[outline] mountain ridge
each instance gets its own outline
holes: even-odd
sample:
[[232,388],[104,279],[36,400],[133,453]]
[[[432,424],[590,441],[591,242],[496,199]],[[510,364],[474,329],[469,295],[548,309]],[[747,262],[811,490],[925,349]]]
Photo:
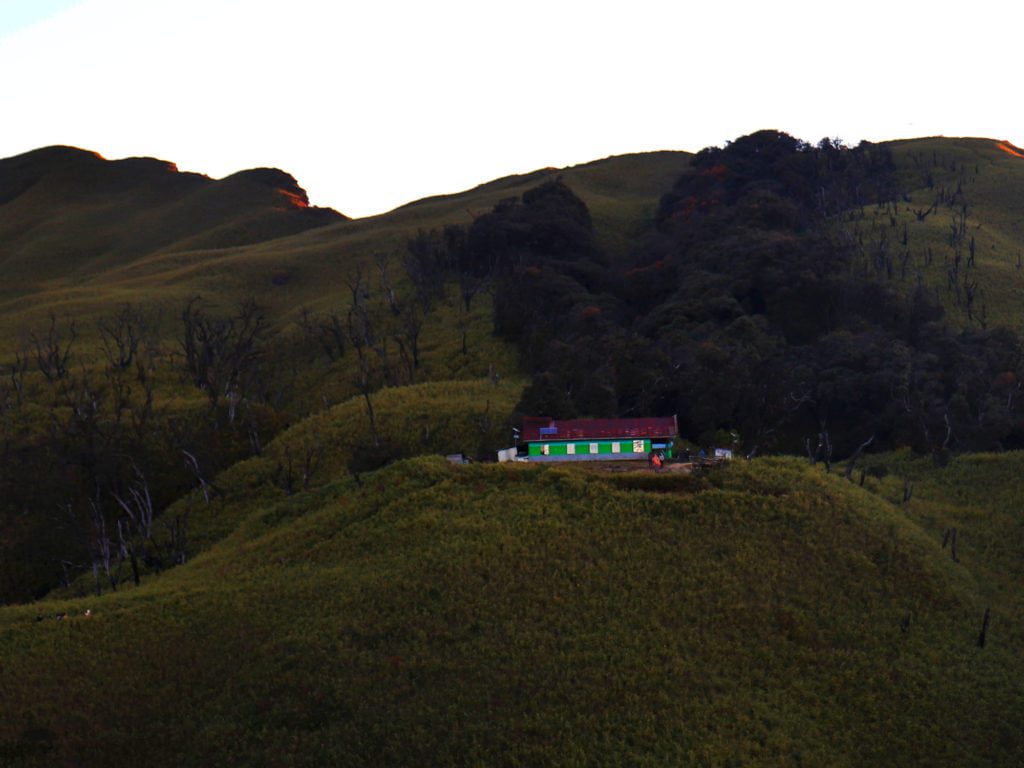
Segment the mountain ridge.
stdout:
[[141,157],[110,161],[93,152],[65,146],[52,146],[0,161],[0,240],[6,244],[0,262],[10,282],[58,278],[69,268],[79,274],[118,262],[129,261],[164,251],[253,244],[348,219],[331,209],[310,208],[307,195],[291,175],[276,169],[249,169],[218,180],[196,173],[179,171],[173,162]]

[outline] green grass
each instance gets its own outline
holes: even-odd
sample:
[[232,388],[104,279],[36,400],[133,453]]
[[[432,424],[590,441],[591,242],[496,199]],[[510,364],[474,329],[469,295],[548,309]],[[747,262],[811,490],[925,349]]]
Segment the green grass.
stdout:
[[[887,230],[889,246],[895,257],[895,278],[912,291],[918,280],[935,292],[947,310],[947,316],[954,325],[981,327],[980,308],[984,305],[987,325],[1005,325],[1019,332],[1024,328],[1021,307],[1024,303],[1024,267],[1018,266],[1018,257],[1024,260],[1024,224],[1019,213],[1024,203],[1024,159],[1002,151],[994,140],[933,138],[893,142],[892,147],[905,197],[899,201],[895,227],[891,226],[889,214],[868,209],[869,224],[864,233],[870,243],[876,241],[879,228]],[[946,261],[951,260],[950,226],[955,209],[942,205],[920,222],[913,211],[929,209],[940,190],[954,191],[959,184],[969,206],[966,241],[974,236],[976,247],[976,267],[961,267],[959,283],[966,277],[979,285],[971,320],[947,287]],[[905,277],[901,275],[899,254],[907,250],[911,253]],[[931,265],[925,262],[929,247],[934,257]],[[907,245],[901,243],[904,225],[907,230]]]
[[[193,550],[204,549],[231,533],[245,537],[273,522],[278,515],[290,516],[296,505],[285,494],[323,486],[349,476],[354,454],[365,450],[377,457],[364,398],[358,395],[325,411],[313,415],[281,433],[260,455],[235,465],[215,480],[224,494],[206,506],[196,492],[167,510],[172,517],[190,509],[190,540]],[[493,459],[493,451],[511,442],[510,416],[524,386],[523,380],[481,380],[443,381],[381,390],[372,396],[381,458],[391,461],[423,454],[442,455],[461,453],[473,459],[482,454]],[[273,509],[266,517],[251,513],[265,502]],[[303,479],[308,467],[308,482]]]
[[[450,466],[437,457],[401,462],[361,482],[340,478],[291,499],[257,501],[239,530],[193,560],[134,591],[85,600],[61,601],[0,610],[0,650],[3,660],[0,738],[8,764],[197,765],[585,765],[1010,765],[1023,748],[1018,718],[1024,704],[1019,606],[990,603],[988,576],[968,549],[955,564],[918,517],[934,503],[915,494],[916,515],[889,500],[888,477],[865,490],[795,459],[733,465],[706,480],[661,477],[639,490],[629,476],[600,474],[574,467]],[[951,465],[949,482],[976,481],[993,470],[981,465]],[[993,620],[986,648],[975,645],[983,609],[992,604]],[[34,621],[37,613],[72,612],[68,621]],[[936,489],[946,474],[928,470]],[[1001,459],[1020,468],[1021,455]]]

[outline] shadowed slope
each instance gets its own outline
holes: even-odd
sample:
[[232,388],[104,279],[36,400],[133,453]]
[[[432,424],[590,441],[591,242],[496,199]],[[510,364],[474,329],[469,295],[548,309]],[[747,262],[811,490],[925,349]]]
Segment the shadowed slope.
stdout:
[[94,153],[68,147],[50,147],[0,161],[0,267],[5,271],[7,292],[26,290],[48,280],[77,278],[163,251],[235,246],[268,240],[344,219],[331,209],[309,209],[307,196],[290,175],[272,168],[240,172],[219,181],[197,174],[179,172],[174,164],[143,157],[109,162]]

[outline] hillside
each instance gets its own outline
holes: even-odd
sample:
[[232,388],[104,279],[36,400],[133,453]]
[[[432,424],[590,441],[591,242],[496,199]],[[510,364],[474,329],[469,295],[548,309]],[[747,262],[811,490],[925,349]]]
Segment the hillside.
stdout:
[[[408,241],[420,231],[463,222],[544,179],[571,176],[595,207],[595,220],[609,248],[630,229],[647,227],[661,187],[688,161],[684,153],[664,153],[614,158],[563,171],[549,170],[498,180],[463,193],[422,201],[377,218],[354,222],[306,207],[304,193],[288,175],[269,169],[242,172],[220,181],[176,171],[171,164],[147,158],[108,162],[90,152],[57,146],[0,162],[0,251],[10,278],[0,299],[0,415],[0,527],[7,533],[0,545],[0,595],[4,601],[39,595],[56,583],[66,566],[77,572],[95,541],[97,492],[112,526],[119,507],[111,494],[121,494],[141,472],[158,510],[168,506],[197,480],[181,459],[191,455],[205,473],[216,473],[252,453],[289,423],[353,397],[364,382],[371,389],[492,376],[518,381],[517,353],[492,333],[490,295],[461,300],[450,273],[424,295],[415,295],[404,267]],[[350,325],[351,281],[357,278],[369,303],[360,310],[360,332]],[[188,308],[196,356],[183,361],[183,310]],[[487,417],[505,425],[517,397]],[[383,304],[385,295],[402,303],[399,315]],[[50,483],[25,484],[24,477],[54,477]],[[365,370],[358,348],[361,344],[373,358]],[[452,449],[480,452],[477,442]]]
[[144,157],[109,162],[94,153],[69,147],[50,147],[0,161],[0,240],[4,245],[0,266],[6,274],[4,296],[17,296],[39,289],[55,279],[59,284],[74,285],[98,273],[159,253],[246,245],[288,235],[346,218],[331,210],[310,208],[305,193],[291,176],[271,168],[240,172],[219,181],[194,173],[180,173],[173,164]]
[[[930,138],[899,141],[890,143],[898,167],[903,194],[891,211],[874,216],[880,228],[866,238],[866,251],[877,254],[880,248],[888,251],[894,278],[912,286],[919,278],[938,294],[952,321],[967,327],[999,324],[1018,329],[1022,326],[1021,308],[1024,292],[1024,153],[1006,142],[979,138]],[[959,226],[962,232],[957,236],[950,226]],[[967,288],[974,294],[968,307]],[[888,236],[880,238],[881,231],[888,230]]]
[[190,295],[199,294],[223,306],[256,295],[278,316],[293,318],[302,304],[322,310],[344,289],[340,283],[355,263],[383,255],[400,260],[406,241],[420,230],[465,223],[505,198],[561,175],[592,208],[598,232],[610,250],[624,249],[630,236],[647,226],[661,193],[688,163],[689,153],[665,152],[615,157],[568,169],[547,169],[494,181],[461,193],[421,200],[380,216],[350,222],[332,211],[307,208],[304,193],[288,174],[269,169],[242,172],[216,182],[196,174],[176,172],[172,164],[147,158],[108,162],[87,151],[51,147],[0,162],[0,261],[9,276],[0,290],[0,330],[5,332],[0,352],[9,352],[25,326],[42,325],[50,308],[82,318],[95,318],[120,301],[135,301],[174,312]]
[[[63,308],[78,316],[97,317],[104,307],[128,299],[172,307],[196,292],[223,304],[260,294],[277,313],[289,314],[299,305],[324,306],[346,265],[380,254],[398,255],[415,231],[466,223],[501,201],[558,176],[588,205],[601,246],[619,259],[628,257],[632,242],[647,229],[660,198],[688,166],[691,155],[679,151],[618,156],[567,169],[546,169],[490,182],[465,192],[419,200],[380,216],[349,222],[329,211],[306,208],[304,194],[292,178],[278,171],[246,171],[216,182],[196,174],[177,172],[171,163],[143,158],[111,162],[81,150],[55,147],[0,161],[0,254],[6,277],[0,292],[0,327],[11,340],[27,322],[43,323],[47,307]],[[948,287],[947,261],[953,257],[948,234],[954,206],[949,199],[920,222],[913,212],[931,209],[941,191],[952,197],[959,185],[978,253],[972,272],[963,267],[957,279],[979,283],[973,314],[980,316],[984,304],[987,322],[1016,326],[1024,276],[1016,261],[1024,240],[1020,215],[1024,202],[1024,160],[1003,142],[987,139],[930,138],[889,142],[899,169],[901,200],[892,213],[878,212],[877,227],[863,227],[866,259],[883,236],[892,278],[912,290],[918,275],[935,290],[955,323],[978,326]]]
[[[1024,442],[1022,283],[1024,155],[1005,141],[929,138],[850,148],[828,140],[814,146],[764,130],[697,154],[658,151],[512,176],[359,220],[308,207],[302,187],[283,171],[256,168],[216,181],[150,158],[108,161],[86,151],[56,146],[1,161],[0,166],[0,578],[0,766],[237,765],[1012,765],[1024,750],[1024,574],[1019,502]],[[759,458],[704,475],[490,463],[523,413],[561,417],[678,414],[683,439],[706,448],[726,445]],[[858,451],[847,481],[838,462]],[[467,466],[443,461],[453,452],[475,460]]]
[[[1020,575],[993,577],[995,563],[1019,560],[1021,542],[1001,516],[1002,503],[976,493],[951,507],[942,486],[977,487],[1001,472],[1020,477],[1021,455],[957,461],[945,473],[913,462],[905,468],[919,489],[909,504],[897,505],[903,477],[868,477],[864,489],[795,460],[763,460],[702,479],[647,475],[599,475],[576,468],[501,466],[452,467],[440,459],[416,459],[355,482],[339,478],[297,496],[261,497],[232,533],[187,564],[133,590],[74,600],[57,600],[1,610],[0,751],[6,765],[379,765],[731,764],[736,765],[1010,765],[1024,748],[1018,721],[1024,702]],[[959,525],[961,545],[957,563],[942,546],[942,526]],[[992,611],[984,648],[977,641],[986,608]]]

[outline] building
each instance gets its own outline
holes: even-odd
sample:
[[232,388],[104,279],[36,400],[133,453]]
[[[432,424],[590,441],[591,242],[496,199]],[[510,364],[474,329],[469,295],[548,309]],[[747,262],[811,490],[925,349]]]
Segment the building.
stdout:
[[671,458],[674,443],[678,436],[677,417],[673,416],[624,419],[590,419],[556,420],[539,417],[525,417],[520,436],[521,443],[525,443],[526,455],[529,461],[646,460],[652,450],[663,451],[666,458]]

